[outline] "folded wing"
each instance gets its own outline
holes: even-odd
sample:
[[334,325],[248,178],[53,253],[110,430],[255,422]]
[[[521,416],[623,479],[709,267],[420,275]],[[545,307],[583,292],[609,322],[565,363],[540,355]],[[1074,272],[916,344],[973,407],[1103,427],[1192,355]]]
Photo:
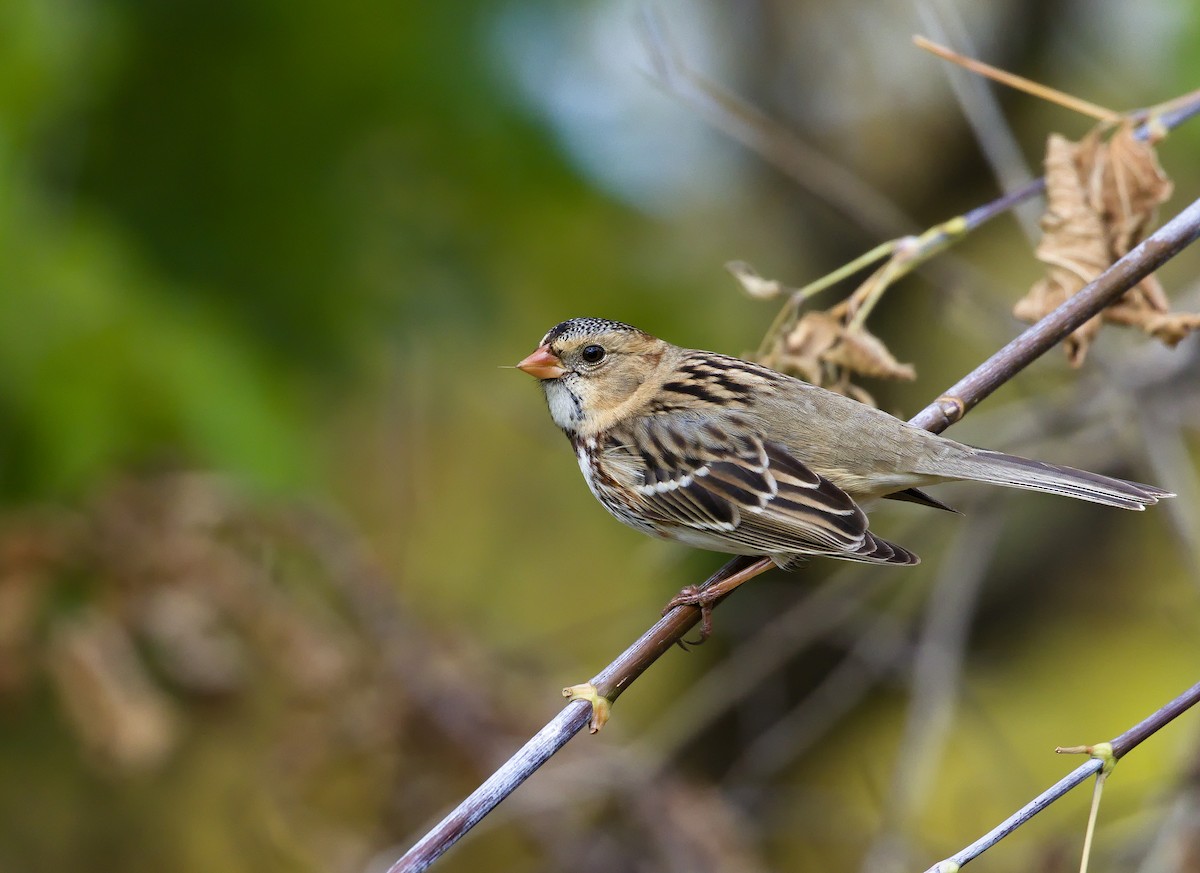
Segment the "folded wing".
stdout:
[[672,525],[727,543],[733,552],[770,555],[779,565],[790,568],[807,555],[821,555],[866,562],[910,564],[918,562],[917,556],[868,532],[866,515],[845,492],[807,467],[780,444],[745,435],[745,427],[734,434],[712,422],[695,425],[688,421],[674,422],[665,416],[644,424],[622,448],[640,459],[641,482],[634,485],[645,513],[654,515],[661,524]]

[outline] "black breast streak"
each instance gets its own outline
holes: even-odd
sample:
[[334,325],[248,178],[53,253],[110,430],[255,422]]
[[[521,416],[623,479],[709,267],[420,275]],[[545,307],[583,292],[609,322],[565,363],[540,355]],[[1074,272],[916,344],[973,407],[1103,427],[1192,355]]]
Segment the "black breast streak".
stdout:
[[567,433],[576,455],[582,450],[588,459],[591,470],[593,482],[602,487],[614,488],[618,487],[618,482],[608,471],[607,467],[601,460],[604,449],[609,445],[608,441],[604,445],[596,444],[590,447],[586,440],[576,434]]

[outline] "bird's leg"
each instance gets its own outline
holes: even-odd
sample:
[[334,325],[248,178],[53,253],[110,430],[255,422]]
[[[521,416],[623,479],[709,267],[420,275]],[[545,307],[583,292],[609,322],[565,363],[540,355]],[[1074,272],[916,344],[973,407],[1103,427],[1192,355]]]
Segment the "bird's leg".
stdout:
[[666,604],[663,610],[664,615],[679,606],[691,606],[699,608],[701,613],[700,643],[704,642],[712,632],[712,611],[715,604],[745,582],[774,566],[774,562],[770,558],[760,558],[725,575],[720,571],[702,585],[686,586]]
[[[677,606],[694,606],[701,610],[701,636],[699,642],[703,642],[711,633],[712,627],[711,613],[714,605],[738,586],[775,565],[771,559],[739,556],[723,566],[700,586],[686,586],[667,605],[663,611],[664,616]],[[591,682],[566,687],[562,691],[563,696],[572,701],[581,700],[588,702],[591,707],[590,729],[593,734],[599,731],[609,719],[613,702],[620,692],[620,687],[612,687],[599,677],[595,677],[599,687]],[[684,641],[680,639],[678,643],[682,646]]]
[[665,615],[678,606],[694,606],[699,608],[701,612],[701,623],[700,638],[694,641],[681,638],[677,644],[686,651],[688,646],[702,644],[710,635],[712,628],[712,622],[711,615],[713,607],[713,600],[709,598],[708,591],[701,585],[688,585],[681,589],[664,607],[661,614]]

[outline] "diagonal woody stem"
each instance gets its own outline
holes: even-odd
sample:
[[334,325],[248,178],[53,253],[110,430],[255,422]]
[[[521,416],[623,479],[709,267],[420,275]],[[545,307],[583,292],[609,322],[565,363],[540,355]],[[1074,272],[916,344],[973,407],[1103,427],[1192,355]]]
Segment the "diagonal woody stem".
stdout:
[[[1200,200],[1196,200],[1064,304],[1010,342],[911,419],[909,423],[940,433],[1057,343],[1200,236]],[[423,871],[589,723],[590,705],[573,700],[501,767],[392,866],[388,873],[417,873]],[[676,644],[700,620],[700,608],[680,605],[654,624],[643,636],[591,680],[600,695],[613,701],[660,656]],[[769,560],[738,557],[724,565],[702,587],[714,585],[736,573],[760,566],[759,573],[773,566]],[[1114,740],[1114,751],[1118,757],[1166,722],[1151,718]],[[1082,777],[1063,788],[1063,793],[1094,771],[1084,764]],[[1171,719],[1187,707],[1167,705]],[[1033,812],[1057,799],[1056,794]]]

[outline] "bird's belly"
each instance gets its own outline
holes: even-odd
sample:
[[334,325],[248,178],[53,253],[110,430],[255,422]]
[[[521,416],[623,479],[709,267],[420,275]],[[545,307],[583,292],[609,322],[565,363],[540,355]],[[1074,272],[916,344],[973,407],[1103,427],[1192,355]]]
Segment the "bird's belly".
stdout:
[[686,527],[674,526],[669,532],[657,534],[660,537],[682,543],[686,545],[707,550],[737,555],[763,555],[763,550],[743,545],[722,535]]

